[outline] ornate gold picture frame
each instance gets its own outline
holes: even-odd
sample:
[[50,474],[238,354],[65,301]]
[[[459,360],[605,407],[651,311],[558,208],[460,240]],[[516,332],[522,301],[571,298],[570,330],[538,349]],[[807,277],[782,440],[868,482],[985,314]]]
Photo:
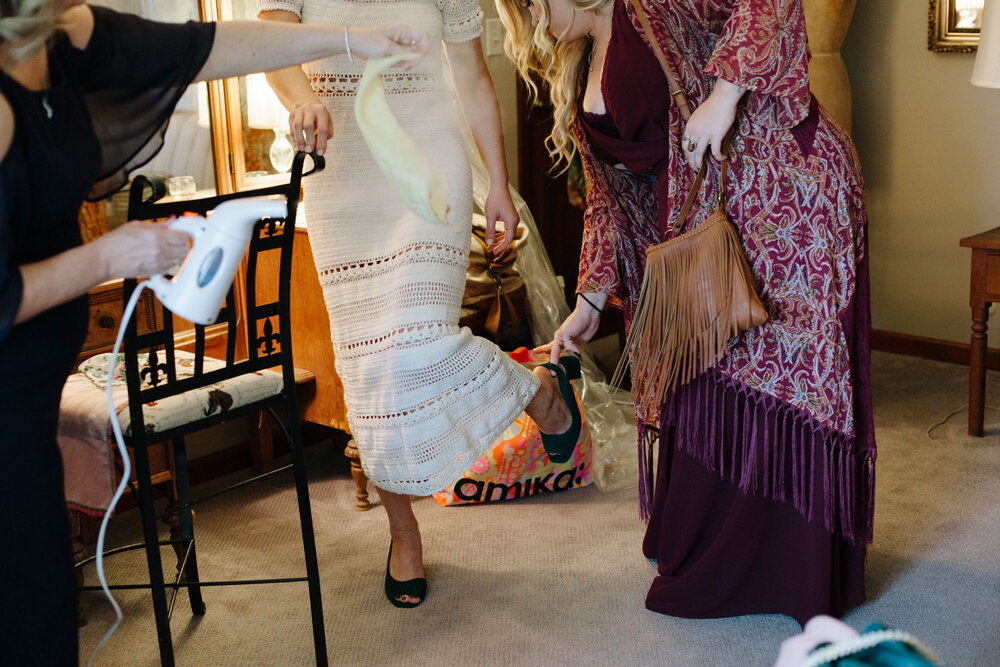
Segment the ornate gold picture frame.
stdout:
[[930,0],[929,5],[928,40],[928,49],[937,52],[955,52],[968,53],[976,51],[978,45],[984,0]]

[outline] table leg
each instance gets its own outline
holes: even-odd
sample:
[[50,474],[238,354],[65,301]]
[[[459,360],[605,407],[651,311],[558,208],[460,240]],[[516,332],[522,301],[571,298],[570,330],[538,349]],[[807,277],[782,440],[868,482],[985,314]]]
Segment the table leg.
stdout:
[[[251,416],[250,420],[252,431],[250,435],[251,452],[255,474],[263,474],[274,470],[273,421],[271,415],[267,410],[261,410],[256,420]],[[253,421],[257,421],[256,428],[253,428]]]
[[366,511],[371,509],[371,504],[368,499],[367,484],[367,478],[360,463],[360,454],[352,437],[345,449],[345,456],[351,460],[351,473],[356,485],[356,500],[355,507],[357,511]]
[[969,420],[968,431],[969,435],[979,437],[983,436],[985,392],[988,316],[989,303],[984,308],[972,308],[972,330],[970,356],[970,369]]

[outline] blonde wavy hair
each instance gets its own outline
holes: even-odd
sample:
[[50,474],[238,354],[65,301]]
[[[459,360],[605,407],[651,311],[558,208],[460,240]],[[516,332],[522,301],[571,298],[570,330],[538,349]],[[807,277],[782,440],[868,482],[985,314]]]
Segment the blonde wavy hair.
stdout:
[[[564,43],[548,32],[550,12],[547,0],[531,0],[539,9],[540,16],[537,26],[532,27],[530,13],[520,0],[497,0],[499,15],[506,29],[505,50],[525,82],[532,100],[537,100],[539,92],[534,76],[540,77],[547,85],[553,106],[553,128],[546,140],[546,147],[554,162],[554,168],[560,173],[566,170],[577,150],[571,128],[576,118],[581,72],[592,50],[592,39],[588,37]],[[615,0],[567,0],[575,11],[603,12],[611,6]]]
[[57,3],[53,0],[0,0],[0,45],[8,44],[7,58],[15,64],[22,62],[36,53],[52,35],[57,25]]

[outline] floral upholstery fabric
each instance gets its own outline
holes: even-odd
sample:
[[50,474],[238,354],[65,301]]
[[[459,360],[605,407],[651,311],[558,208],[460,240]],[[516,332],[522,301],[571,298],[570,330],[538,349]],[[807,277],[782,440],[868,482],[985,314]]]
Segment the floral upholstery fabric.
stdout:
[[[105,391],[110,354],[99,354],[83,362],[76,373],[69,377],[64,387],[60,407],[58,441],[65,468],[65,491],[68,505],[89,514],[100,515],[106,510],[113,494],[117,480],[113,455],[115,447],[113,432],[109,421]],[[213,414],[230,410],[280,393],[283,386],[281,373],[266,370],[221,382],[146,405],[145,410],[146,427],[150,433],[164,431]],[[112,395],[123,434],[132,435],[124,373],[124,354],[119,356],[112,373]],[[193,377],[194,355],[177,351],[174,356],[177,378]],[[223,361],[206,358],[204,370],[209,371],[225,366]]]
[[[282,374],[268,370],[264,370],[220,382],[151,403],[146,404],[144,411],[145,424],[148,433],[164,431],[218,413],[226,411],[279,394],[283,386]],[[124,356],[120,354],[113,371],[112,386],[121,388],[121,404],[116,400],[119,423],[124,434],[131,436],[131,420],[125,395]],[[109,352],[88,359],[79,368],[80,372],[87,376],[95,386],[103,391],[106,387]],[[194,377],[194,354],[178,351],[174,353],[177,379]],[[205,357],[204,372],[224,368],[224,362]],[[147,379],[143,386],[150,386]]]

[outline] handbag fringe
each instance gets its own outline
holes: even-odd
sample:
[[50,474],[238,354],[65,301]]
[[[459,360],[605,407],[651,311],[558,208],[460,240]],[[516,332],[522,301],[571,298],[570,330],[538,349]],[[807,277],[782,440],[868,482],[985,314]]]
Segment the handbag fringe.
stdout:
[[684,236],[684,243],[675,243],[680,237],[652,247],[647,251],[647,264],[636,310],[623,354],[612,380],[612,385],[619,386],[626,367],[631,365],[633,394],[640,415],[653,418],[668,392],[698,376],[724,356],[730,339],[753,323],[750,304],[744,299],[734,298],[734,288],[744,288],[752,279],[738,234],[721,209],[717,210],[695,230]]

